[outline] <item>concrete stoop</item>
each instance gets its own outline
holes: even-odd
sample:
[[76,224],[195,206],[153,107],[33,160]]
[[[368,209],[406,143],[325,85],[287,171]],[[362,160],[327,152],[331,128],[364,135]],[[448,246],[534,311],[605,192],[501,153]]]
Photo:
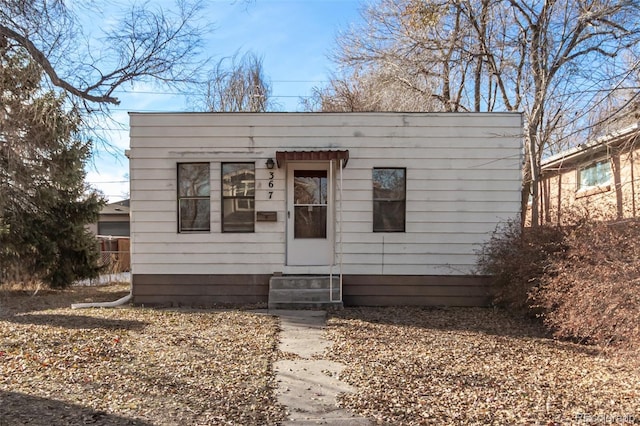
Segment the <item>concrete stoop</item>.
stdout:
[[269,287],[268,309],[339,309],[343,307],[342,298],[340,292],[340,281],[338,276],[316,276],[299,275],[295,276],[274,276],[270,278]]

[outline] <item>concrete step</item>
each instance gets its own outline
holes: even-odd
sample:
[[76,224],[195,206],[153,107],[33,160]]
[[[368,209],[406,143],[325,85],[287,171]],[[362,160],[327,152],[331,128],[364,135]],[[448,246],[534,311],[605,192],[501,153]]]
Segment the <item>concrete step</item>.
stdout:
[[273,302],[269,301],[268,306],[268,310],[307,310],[311,309],[318,310],[324,310],[331,309],[340,310],[344,307],[342,302],[277,302]]
[[[330,276],[274,276],[270,278],[270,289],[329,289]],[[333,276],[333,288],[338,290],[340,281],[338,276]]]
[[[339,278],[338,276],[334,276],[332,280],[329,276],[275,276],[270,279],[269,301],[268,305],[270,309],[315,309],[338,308],[342,307]],[[330,284],[332,288],[330,292]]]
[[340,296],[339,289],[330,294],[328,289],[307,289],[309,290],[301,289],[276,289],[274,290],[270,290],[269,297],[269,301],[280,302],[324,302],[339,301],[341,300]]

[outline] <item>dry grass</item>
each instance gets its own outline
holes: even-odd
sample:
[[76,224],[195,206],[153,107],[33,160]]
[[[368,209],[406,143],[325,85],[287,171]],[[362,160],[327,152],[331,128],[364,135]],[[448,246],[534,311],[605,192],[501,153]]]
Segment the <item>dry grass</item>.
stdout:
[[514,319],[499,311],[478,309],[361,308],[334,313],[329,322],[328,336],[335,342],[328,357],[348,365],[341,378],[359,389],[357,393],[340,397],[340,405],[384,424],[420,425],[445,424],[505,425],[510,424],[544,425],[567,424],[640,424],[640,370],[630,359],[608,357],[592,348],[548,339],[537,326]]
[[277,424],[283,417],[284,410],[275,402],[272,363],[275,357],[278,326],[276,318],[238,311],[222,312],[211,311],[161,310],[134,308],[70,310],[70,303],[116,299],[127,293],[127,286],[117,286],[73,288],[66,291],[39,291],[34,297],[32,292],[3,291],[0,297],[0,424],[65,425],[85,424],[146,425],[228,424],[249,425]]

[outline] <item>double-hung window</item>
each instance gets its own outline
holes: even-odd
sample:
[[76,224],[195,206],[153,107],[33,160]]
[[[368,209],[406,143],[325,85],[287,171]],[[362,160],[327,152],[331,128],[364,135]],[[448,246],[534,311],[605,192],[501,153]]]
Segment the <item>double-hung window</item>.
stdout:
[[578,170],[578,190],[582,190],[607,184],[611,180],[612,174],[610,161],[606,159],[591,164]]
[[179,163],[177,172],[178,176],[178,232],[195,232],[210,231],[210,167],[209,163]]
[[255,190],[255,163],[222,163],[222,232],[254,232]]
[[406,168],[373,168],[373,232],[405,232],[406,193]]

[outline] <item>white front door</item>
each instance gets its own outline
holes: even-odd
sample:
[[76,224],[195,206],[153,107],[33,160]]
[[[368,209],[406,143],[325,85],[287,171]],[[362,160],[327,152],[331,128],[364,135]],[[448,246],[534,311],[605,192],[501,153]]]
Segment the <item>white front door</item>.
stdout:
[[287,163],[287,264],[291,266],[303,266],[330,265],[333,261],[333,216],[333,170],[330,170],[329,162],[310,162],[306,163]]

